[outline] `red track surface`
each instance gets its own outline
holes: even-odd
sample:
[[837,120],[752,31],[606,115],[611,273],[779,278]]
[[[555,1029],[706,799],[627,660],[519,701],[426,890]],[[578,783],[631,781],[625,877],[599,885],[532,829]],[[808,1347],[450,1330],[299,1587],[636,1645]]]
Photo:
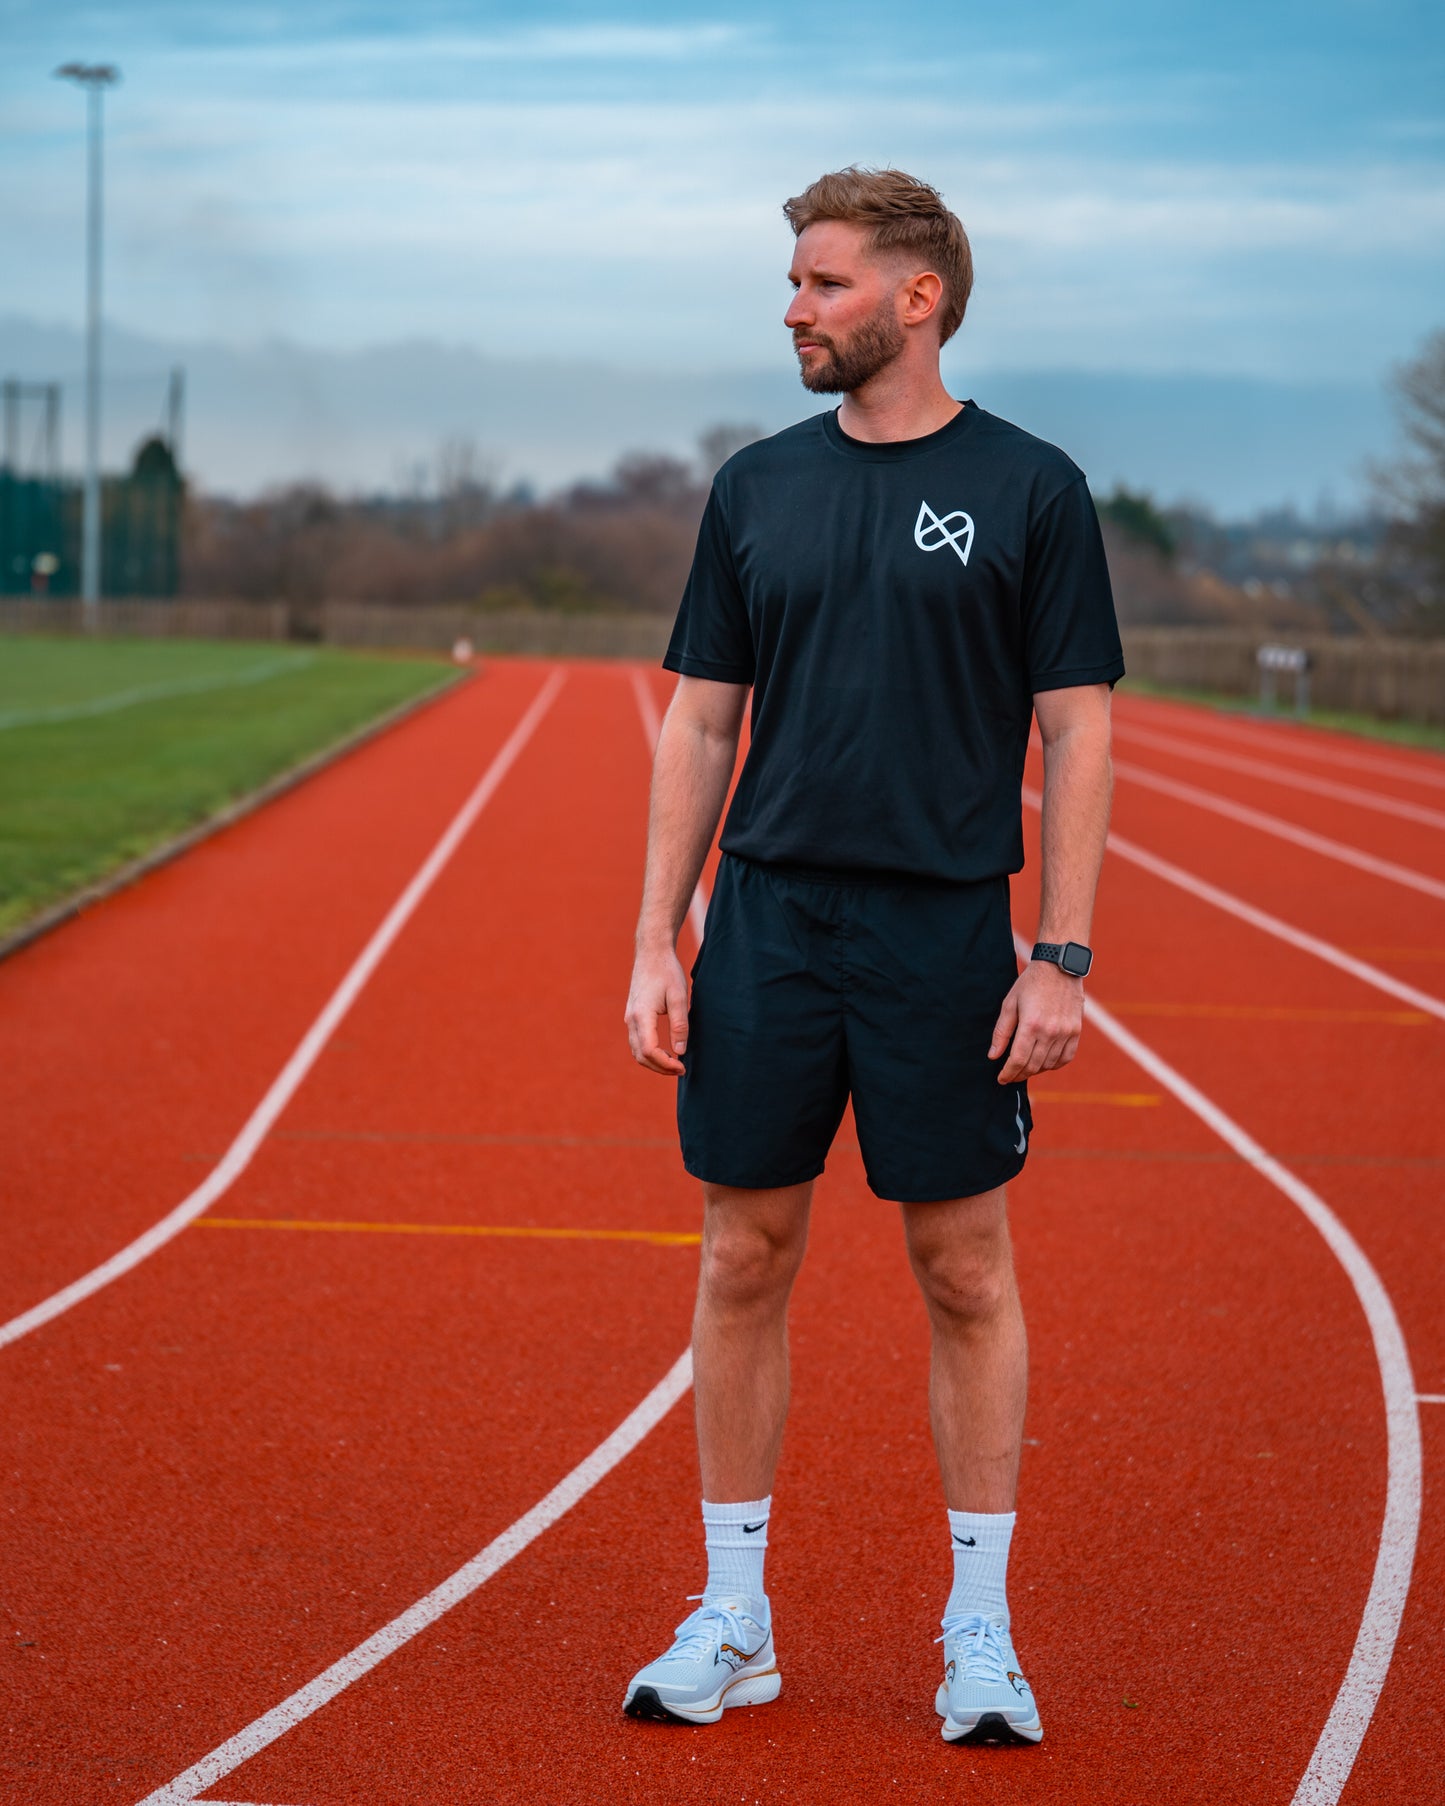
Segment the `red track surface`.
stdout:
[[[1075,1067],[1036,1086],[1036,1153],[1012,1200],[1035,1374],[1011,1597],[1048,1733],[1036,1751],[944,1747],[930,1706],[949,1561],[925,1415],[925,1330],[891,1209],[870,1197],[847,1128],[823,1181],[794,1315],[795,1405],[778,1491],[769,1574],[785,1688],[779,1703],[698,1730],[631,1724],[617,1709],[629,1673],[667,1640],[702,1572],[689,1415],[683,1404],[570,1513],[454,1611],[207,1793],[261,1803],[941,1800],[1290,1802],[1328,1716],[1365,1609],[1386,1491],[1381,1380],[1358,1301],[1342,1268],[1301,1213],[1096,1032]],[[0,1777],[17,1802],[139,1801],[264,1713],[431,1588],[533,1505],[652,1389],[687,1343],[694,1251],[642,1242],[195,1227],[93,1298],[3,1350],[7,1681]],[[628,672],[581,665],[216,1217],[691,1231],[697,1208],[673,1144],[671,1087],[632,1068],[619,1024],[643,841],[648,753]],[[24,1310],[123,1246],[204,1178],[541,685],[545,666],[492,663],[486,675],[291,795],[0,967],[0,1128],[8,1209],[0,1226],[0,1316]],[[1117,860],[1101,893],[1096,992],[1136,1032],[1321,1194],[1375,1263],[1400,1317],[1421,1393],[1445,1393],[1440,1194],[1445,1026]],[[1115,827],[1131,840],[1438,996],[1445,992],[1445,906],[1122,781]],[[1416,1572],[1389,1678],[1343,1800],[1404,1803],[1442,1798],[1445,1405],[1423,1405],[1426,1497]],[[1118,721],[1438,808],[1440,760],[1371,748],[1401,773],[1342,768],[1340,737],[1224,724],[1202,711],[1120,697]],[[1440,877],[1445,834],[1120,739],[1127,758]],[[1033,866],[1015,886],[1016,920],[1033,924]]]

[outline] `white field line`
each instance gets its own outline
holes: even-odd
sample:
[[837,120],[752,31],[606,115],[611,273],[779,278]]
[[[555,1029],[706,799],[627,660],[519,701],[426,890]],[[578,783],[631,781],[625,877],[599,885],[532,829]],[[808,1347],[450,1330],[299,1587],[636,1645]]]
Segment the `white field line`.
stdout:
[[1422,1403],[1445,1404],[1445,1394],[1423,1394],[1417,1394],[1417,1400]]
[[[1366,752],[1319,744],[1297,736],[1291,723],[1282,720],[1271,728],[1257,722],[1245,722],[1236,713],[1215,714],[1207,710],[1191,715],[1187,726],[1194,731],[1276,752],[1317,761],[1358,772],[1370,772],[1436,788],[1445,788],[1445,762],[1435,755],[1433,769],[1423,761],[1431,755],[1423,754],[1420,764],[1372,755]],[[1133,725],[1126,712],[1122,725]]]
[[411,881],[373,934],[219,1162],[202,1184],[161,1220],[87,1274],[0,1327],[1,1348],[65,1312],[140,1264],[216,1202],[246,1169],[263,1140],[314,1065],[333,1033],[492,795],[551,706],[563,682],[564,673],[552,673]]
[[[1382,1383],[1387,1431],[1387,1489],[1385,1510],[1371,1585],[1351,1656],[1331,1710],[1294,1797],[1293,1806],[1335,1806],[1349,1776],[1388,1672],[1410,1585],[1421,1512],[1422,1472],[1420,1428],[1412,1370],[1403,1332],[1385,1288],[1359,1244],[1318,1194],[1275,1158],[1229,1116],[1093,999],[1087,1000],[1087,1015],[1100,1031],[1299,1208],[1328,1245],[1349,1278],[1368,1324]],[[1029,943],[1014,937],[1021,959],[1029,957]]]
[[[1317,937],[1297,928],[1172,863],[1153,854],[1111,831],[1107,839],[1110,852],[1274,937],[1439,1020],[1445,1021],[1445,1001],[1421,990]],[[1027,785],[1022,788],[1023,801],[1035,810],[1041,807],[1041,794]]]
[[140,1806],[189,1806],[203,1793],[320,1708],[472,1594],[583,1498],[647,1436],[691,1385],[691,1351],[683,1353],[664,1376],[616,1429],[539,1501],[447,1579],[310,1681],[164,1786],[147,1795]]
[[1445,882],[1300,827],[1284,819],[1116,758],[1114,772],[1130,781],[1252,827],[1317,853],[1440,900],[1445,900]]
[[1115,726],[1116,735],[1178,757],[1212,765],[1438,829],[1445,829],[1445,812],[1354,785],[1338,783],[1267,761],[1234,754],[1124,723]]
[[[655,750],[661,727],[661,721],[654,696],[643,672],[634,667],[631,674],[633,686],[649,748]],[[700,949],[702,943],[707,905],[706,892],[701,877],[691,897],[687,919],[692,929],[696,945]]]
[[260,683],[273,676],[306,668],[315,662],[315,653],[302,653],[273,658],[237,671],[137,687],[70,704],[45,705],[27,709],[0,710],[0,729],[56,723],[108,714],[147,702]]
[[[581,1499],[649,1433],[691,1386],[691,1353],[687,1350],[623,1423],[548,1494],[455,1573],[312,1680],[163,1787],[146,1796],[139,1806],[192,1806],[199,1796],[355,1682],[475,1591]],[[633,687],[649,748],[655,747],[660,724],[656,705],[641,673],[633,670]],[[701,879],[694,893],[688,921],[700,941],[707,900]],[[239,1802],[209,1802],[206,1806],[244,1806]]]

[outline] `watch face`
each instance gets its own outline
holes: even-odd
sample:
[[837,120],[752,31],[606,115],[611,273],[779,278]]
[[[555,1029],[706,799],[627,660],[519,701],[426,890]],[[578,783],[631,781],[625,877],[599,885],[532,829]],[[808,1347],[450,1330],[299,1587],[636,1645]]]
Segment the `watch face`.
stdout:
[[1078,943],[1069,942],[1065,945],[1060,962],[1062,969],[1070,975],[1082,978],[1088,974],[1092,963],[1092,953],[1090,949]]

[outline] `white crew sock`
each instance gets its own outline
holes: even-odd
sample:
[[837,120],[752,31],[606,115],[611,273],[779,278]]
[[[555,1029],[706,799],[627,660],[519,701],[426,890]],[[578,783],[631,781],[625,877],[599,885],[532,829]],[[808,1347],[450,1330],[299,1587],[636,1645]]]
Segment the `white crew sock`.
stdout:
[[770,1498],[733,1503],[701,1503],[708,1559],[708,1575],[703,1597],[704,1603],[738,1595],[760,1604],[766,1599],[763,1576],[770,1502]]
[[1007,1626],[1009,1619],[1006,1589],[1007,1562],[1016,1513],[985,1514],[948,1510],[948,1516],[954,1565],[953,1585],[945,1612],[945,1619],[976,1613],[1002,1618]]

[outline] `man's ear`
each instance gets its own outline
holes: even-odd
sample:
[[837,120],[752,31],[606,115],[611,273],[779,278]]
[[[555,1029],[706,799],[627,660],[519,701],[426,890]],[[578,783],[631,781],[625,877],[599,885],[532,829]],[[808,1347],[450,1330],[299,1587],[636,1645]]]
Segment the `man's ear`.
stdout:
[[942,299],[943,285],[939,276],[931,271],[925,271],[911,277],[904,284],[902,321],[905,326],[917,326],[935,316]]

